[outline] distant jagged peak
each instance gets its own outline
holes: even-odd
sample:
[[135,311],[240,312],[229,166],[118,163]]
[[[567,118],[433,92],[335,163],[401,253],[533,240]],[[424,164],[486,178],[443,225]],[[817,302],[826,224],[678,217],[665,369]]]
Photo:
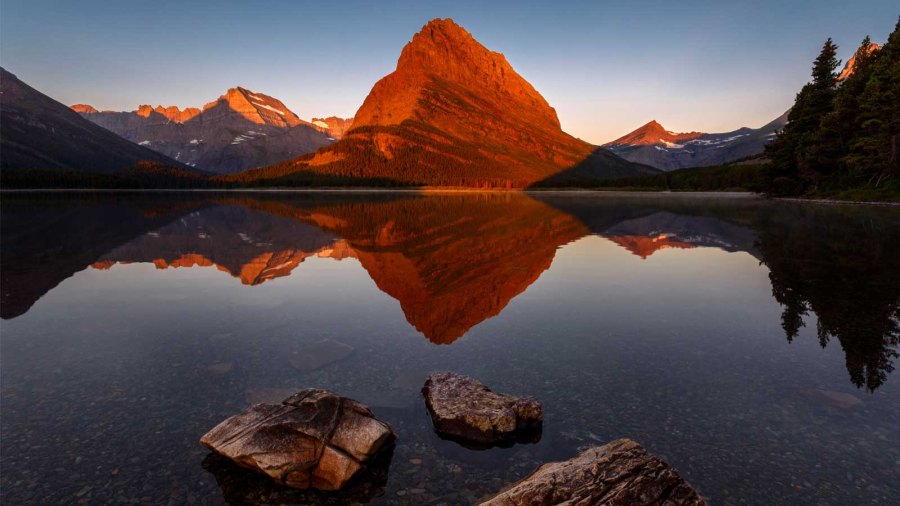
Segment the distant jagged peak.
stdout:
[[81,114],[95,114],[99,112],[97,109],[90,105],[86,104],[75,104],[70,107],[72,110]]
[[[855,69],[856,59],[856,52],[848,60],[845,65],[838,77],[838,81],[842,81],[846,79],[852,75]],[[880,50],[882,46],[875,43],[871,43],[868,47],[868,53],[870,54],[875,51]],[[857,51],[862,48],[861,46]]]
[[185,108],[183,111],[176,106],[172,106],[164,107],[159,105],[153,110],[156,112],[164,116],[171,121],[179,123],[183,123],[200,114],[201,110],[198,108]]
[[287,128],[308,123],[302,120],[279,100],[270,96],[252,91],[244,87],[238,86],[227,90],[225,94],[221,96],[216,100],[207,104],[203,108],[204,112],[218,106],[223,106],[237,113],[246,119],[254,123]]
[[660,144],[676,144],[689,141],[704,135],[702,132],[689,132],[679,133],[670,131],[666,129],[656,120],[652,120],[630,133],[605,145],[606,146],[630,146]]
[[148,118],[155,113],[161,115],[170,121],[178,123],[183,123],[198,115],[201,111],[197,108],[186,108],[183,110],[176,106],[169,106],[165,107],[158,104],[156,107],[146,104],[141,104],[134,113],[142,117]]

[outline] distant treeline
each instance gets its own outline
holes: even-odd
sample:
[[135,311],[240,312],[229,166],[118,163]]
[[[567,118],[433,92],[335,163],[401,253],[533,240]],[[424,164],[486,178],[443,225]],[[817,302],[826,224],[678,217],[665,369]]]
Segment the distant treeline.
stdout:
[[576,181],[572,186],[587,188],[626,190],[719,191],[745,191],[760,192],[764,190],[766,177],[765,164],[752,163],[681,169],[649,176],[625,177],[599,181]]
[[149,162],[140,162],[138,166],[111,173],[92,172],[60,169],[13,169],[7,168],[0,170],[0,186],[4,189],[175,189],[214,188],[207,175]]

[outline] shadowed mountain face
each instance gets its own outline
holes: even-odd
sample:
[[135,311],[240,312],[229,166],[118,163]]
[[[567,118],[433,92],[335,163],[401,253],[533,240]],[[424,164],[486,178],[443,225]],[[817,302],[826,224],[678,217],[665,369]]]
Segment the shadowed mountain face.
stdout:
[[403,49],[395,71],[377,82],[354,117],[353,127],[340,142],[308,157],[243,176],[256,179],[322,177],[382,179],[404,184],[527,187],[578,165],[578,178],[596,178],[653,173],[652,169],[627,162],[563,132],[555,111],[535,89],[513,69],[502,54],[488,50],[451,19],[430,21]]
[[823,208],[746,199],[704,199],[669,197],[599,197],[567,194],[321,194],[301,195],[136,195],[118,202],[106,196],[76,197],[55,196],[3,198],[2,215],[2,318],[22,316],[37,300],[65,279],[84,269],[120,269],[119,264],[148,263],[160,270],[190,268],[215,269],[235,279],[235,286],[273,283],[298,271],[307,258],[356,259],[380,290],[398,301],[407,321],[433,343],[451,344],[478,324],[498,314],[550,268],[559,247],[590,234],[602,236],[646,262],[654,262],[659,251],[674,249],[689,253],[704,247],[751,254],[769,269],[773,298],[784,307],[781,324],[789,341],[815,315],[818,337],[823,346],[838,341],[845,354],[852,383],[873,390],[882,385],[893,368],[900,342],[900,267],[895,254],[900,246],[896,209]]
[[143,105],[131,112],[97,111],[92,105],[76,104],[71,108],[87,119],[135,143],[166,155],[187,165],[215,173],[230,173],[291,159],[334,142],[328,129],[302,120],[278,99],[239,87],[230,89],[216,100],[205,105],[203,109],[168,107]]
[[667,131],[657,122],[653,121],[618,139],[603,146],[626,160],[651,166],[666,171],[684,168],[727,164],[744,158],[762,154],[765,146],[774,138],[776,132],[781,130],[787,122],[787,111],[785,113],[762,127],[756,129],[745,127],[731,132],[721,133],[703,133],[699,132],[679,133]]
[[166,156],[128,141],[111,132],[84,119],[69,108],[32,88],[4,69],[0,68],[0,122],[2,126],[0,133],[0,169],[63,169],[77,171],[111,173],[133,168],[144,162],[148,162],[175,167],[180,165]]

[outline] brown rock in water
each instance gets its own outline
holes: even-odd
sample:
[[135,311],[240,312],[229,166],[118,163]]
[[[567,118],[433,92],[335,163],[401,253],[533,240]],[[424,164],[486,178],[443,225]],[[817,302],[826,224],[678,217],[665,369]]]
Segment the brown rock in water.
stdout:
[[224,374],[230,372],[233,368],[233,362],[222,362],[220,363],[212,364],[206,367],[207,371],[214,374]]
[[335,362],[345,359],[353,352],[354,348],[344,343],[330,339],[326,339],[315,343],[303,346],[290,360],[291,365],[296,369],[302,372],[307,372],[319,369]]
[[823,405],[845,410],[859,407],[863,405],[863,401],[852,394],[823,389],[809,389],[804,392],[807,397]]
[[426,381],[422,391],[436,431],[441,435],[466,443],[493,445],[512,442],[525,436],[539,434],[542,426],[542,409],[539,402],[532,398],[520,398],[509,395],[495,393],[476,380],[465,376],[449,372],[437,372],[431,374]]
[[367,407],[353,400],[320,389],[305,389],[284,400],[281,404],[255,404],[242,413],[226,419],[203,436],[200,441],[204,446],[242,466],[264,473],[277,482],[296,488],[314,488],[322,490],[336,490],[341,488],[361,470],[365,464],[394,438],[390,426],[376,419]]
[[672,468],[662,460],[649,454],[642,446],[630,439],[619,439],[602,446],[590,448],[580,455],[567,461],[544,464],[532,473],[509,488],[481,504],[482,506],[545,505],[565,504],[570,505],[627,505],[631,506],[648,505],[705,505],[706,501]]

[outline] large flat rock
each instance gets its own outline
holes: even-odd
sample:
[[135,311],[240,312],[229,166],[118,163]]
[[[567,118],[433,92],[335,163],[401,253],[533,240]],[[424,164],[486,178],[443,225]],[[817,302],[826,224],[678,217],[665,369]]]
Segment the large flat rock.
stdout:
[[646,505],[691,506],[706,505],[706,501],[668,464],[647,452],[642,446],[630,439],[619,439],[602,446],[590,448],[573,459],[543,465],[526,477],[487,501],[480,506],[557,505],[564,504],[568,506],[607,505],[638,506]]
[[528,397],[517,397],[493,392],[480,382],[469,377],[450,372],[437,372],[431,374],[426,381],[422,391],[436,431],[441,435],[460,442],[478,445],[489,445],[502,444],[528,438],[540,432],[542,425],[542,409],[538,400]]
[[277,482],[296,488],[315,488],[323,490],[336,490],[341,488],[359,472],[367,462],[395,437],[386,423],[376,419],[369,408],[353,400],[320,389],[305,389],[276,404],[255,404],[242,413],[226,419],[201,438],[201,444],[241,466],[262,472]]

